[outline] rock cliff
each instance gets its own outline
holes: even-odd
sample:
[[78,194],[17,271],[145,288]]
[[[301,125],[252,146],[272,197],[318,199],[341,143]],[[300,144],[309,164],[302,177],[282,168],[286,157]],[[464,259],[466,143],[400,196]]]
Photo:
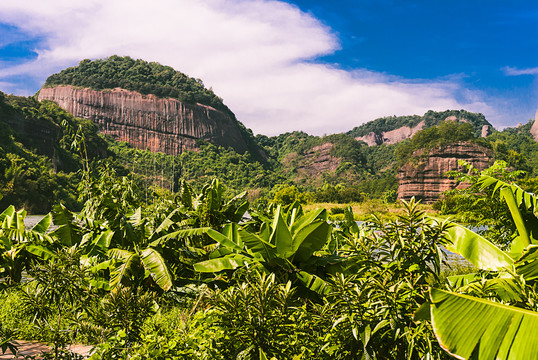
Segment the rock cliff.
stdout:
[[418,158],[416,163],[409,162],[402,167],[398,173],[398,198],[407,200],[414,196],[416,199],[420,199],[425,203],[430,203],[438,199],[440,194],[447,190],[453,189],[458,185],[456,181],[445,177],[444,174],[449,171],[460,170],[464,170],[458,163],[459,160],[464,160],[471,164],[477,169],[482,170],[490,166],[493,162],[493,151],[476,144],[464,142],[460,142],[432,149],[427,157],[422,158],[420,153],[415,152],[413,156]]
[[100,132],[117,140],[126,142],[139,149],[147,149],[172,154],[178,154],[182,150],[194,150],[198,148],[197,140],[202,140],[225,147],[231,147],[241,154],[249,149],[249,141],[244,134],[237,121],[227,114],[206,105],[185,103],[175,99],[158,97],[153,95],[147,95],[118,88],[109,90],[100,91],[84,88],[77,88],[70,86],[43,87],[39,93],[39,100],[50,100],[55,102],[61,107],[75,116],[90,119],[99,126]]
[[394,144],[411,137],[417,132],[423,129],[425,125],[425,121],[422,121],[413,127],[404,126],[390,131],[383,132],[378,134],[371,132],[365,136],[361,137],[357,137],[356,140],[363,141],[369,146],[380,145],[384,143],[389,144]]
[[530,132],[533,137],[535,141],[538,141],[538,109],[535,116],[535,118],[534,122],[530,130]]

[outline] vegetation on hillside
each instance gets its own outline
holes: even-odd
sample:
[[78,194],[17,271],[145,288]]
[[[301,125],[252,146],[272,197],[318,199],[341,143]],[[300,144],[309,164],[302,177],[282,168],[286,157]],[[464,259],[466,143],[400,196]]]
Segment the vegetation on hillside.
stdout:
[[364,136],[372,132],[378,134],[394,130],[405,126],[412,128],[416,126],[423,120],[425,129],[439,125],[449,117],[453,117],[460,122],[467,122],[471,124],[475,130],[475,135],[480,137],[482,125],[492,126],[481,113],[473,113],[463,110],[448,110],[440,112],[430,110],[422,116],[415,115],[407,116],[392,116],[376,119],[354,128],[346,133],[354,137],[359,137]]
[[[0,193],[3,197],[0,201],[0,208],[5,208],[11,204],[34,213],[42,213],[50,211],[52,205],[61,201],[76,209],[80,207],[76,199],[76,190],[81,176],[76,172],[82,169],[83,160],[90,160],[107,156],[107,146],[105,141],[98,136],[96,127],[89,121],[75,118],[51,102],[40,102],[32,98],[19,97],[0,93]],[[39,123],[53,133],[37,133],[29,137],[28,132],[34,131]],[[26,133],[20,133],[14,130],[12,125],[20,125],[28,122]],[[76,144],[84,142],[84,152],[78,152]],[[43,149],[43,142],[51,144],[50,148]]]
[[60,85],[68,85],[91,88],[97,90],[113,89],[118,87],[128,90],[137,91],[143,94],[153,94],[160,97],[173,98],[190,103],[199,103],[213,107],[233,115],[220,98],[210,89],[205,88],[202,80],[190,77],[170,67],[154,62],[149,62],[139,59],[135,60],[127,56],[123,57],[115,55],[105,59],[92,60],[86,59],[81,61],[78,66],[65,69],[48,77],[44,86],[48,87]]

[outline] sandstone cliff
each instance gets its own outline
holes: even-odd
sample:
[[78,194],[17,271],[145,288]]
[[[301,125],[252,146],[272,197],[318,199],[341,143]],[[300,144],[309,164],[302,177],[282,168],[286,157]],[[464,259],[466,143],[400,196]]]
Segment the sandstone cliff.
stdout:
[[535,141],[538,141],[538,109],[535,116],[535,118],[534,122],[530,130],[530,132],[533,137]]
[[90,119],[99,126],[100,132],[117,140],[127,142],[136,148],[162,152],[169,154],[177,154],[184,150],[194,150],[198,148],[197,140],[202,140],[225,147],[231,147],[242,154],[249,149],[249,141],[245,136],[237,121],[227,114],[206,105],[184,103],[176,99],[162,98],[152,95],[144,95],[139,93],[118,88],[110,90],[100,91],[77,88],[70,86],[43,87],[39,93],[39,100],[50,100],[55,102],[61,107],[75,116]]
[[[431,150],[428,156],[414,164],[410,162],[404,165],[398,172],[398,198],[407,200],[414,196],[426,203],[430,203],[438,199],[440,194],[447,190],[453,189],[457,186],[457,182],[444,176],[445,172],[464,169],[458,164],[458,160],[464,160],[468,162],[478,169],[482,170],[490,166],[493,162],[493,152],[489,149],[483,147],[479,145],[465,142],[460,142],[436,148]],[[414,153],[413,156],[419,157],[420,153]]]

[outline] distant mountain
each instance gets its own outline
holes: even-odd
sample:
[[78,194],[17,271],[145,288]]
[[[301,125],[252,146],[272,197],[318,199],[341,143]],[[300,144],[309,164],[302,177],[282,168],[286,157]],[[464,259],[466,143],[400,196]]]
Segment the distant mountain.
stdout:
[[430,110],[422,116],[415,115],[407,116],[395,116],[380,118],[366,123],[353,129],[346,133],[357,139],[365,142],[370,146],[384,144],[394,144],[411,137],[417,132],[437,125],[446,120],[471,123],[476,130],[476,136],[484,137],[490,134],[493,128],[481,113],[473,113],[463,110],[449,110],[441,112],[437,112]]

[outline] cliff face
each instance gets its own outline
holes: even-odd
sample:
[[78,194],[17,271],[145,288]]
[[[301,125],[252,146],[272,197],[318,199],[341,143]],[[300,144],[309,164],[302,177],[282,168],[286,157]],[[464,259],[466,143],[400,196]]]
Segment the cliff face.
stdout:
[[357,137],[356,140],[363,141],[369,146],[380,145],[384,143],[389,144],[394,144],[411,137],[417,132],[423,129],[425,125],[425,121],[421,121],[420,123],[413,127],[404,126],[394,130],[383,132],[378,134],[371,132],[365,136]]
[[535,118],[534,122],[530,130],[531,134],[536,142],[537,140],[538,142],[538,109],[535,116]]
[[187,104],[175,99],[162,98],[152,95],[144,95],[137,92],[120,89],[101,91],[75,88],[71,86],[58,86],[49,88],[41,88],[39,95],[39,100],[50,100],[55,102],[61,107],[75,116],[91,120],[98,125],[101,133],[112,136],[115,140],[127,142],[136,148],[162,152],[169,154],[178,154],[182,150],[194,150],[198,148],[196,140],[200,139],[220,146],[231,147],[238,152],[243,153],[248,150],[248,141],[244,136],[237,122],[227,114],[211,107],[199,104]]
[[[478,169],[482,170],[490,166],[493,162],[493,153],[491,150],[475,144],[463,142],[459,142],[431,150],[429,155],[423,160],[419,160],[418,164],[407,163],[398,171],[398,198],[407,200],[414,196],[426,203],[430,203],[438,199],[440,194],[444,191],[453,189],[458,185],[455,180],[444,177],[445,172],[464,169],[458,163],[459,160],[464,160],[468,162]],[[420,154],[414,152],[413,156],[419,156]]]

